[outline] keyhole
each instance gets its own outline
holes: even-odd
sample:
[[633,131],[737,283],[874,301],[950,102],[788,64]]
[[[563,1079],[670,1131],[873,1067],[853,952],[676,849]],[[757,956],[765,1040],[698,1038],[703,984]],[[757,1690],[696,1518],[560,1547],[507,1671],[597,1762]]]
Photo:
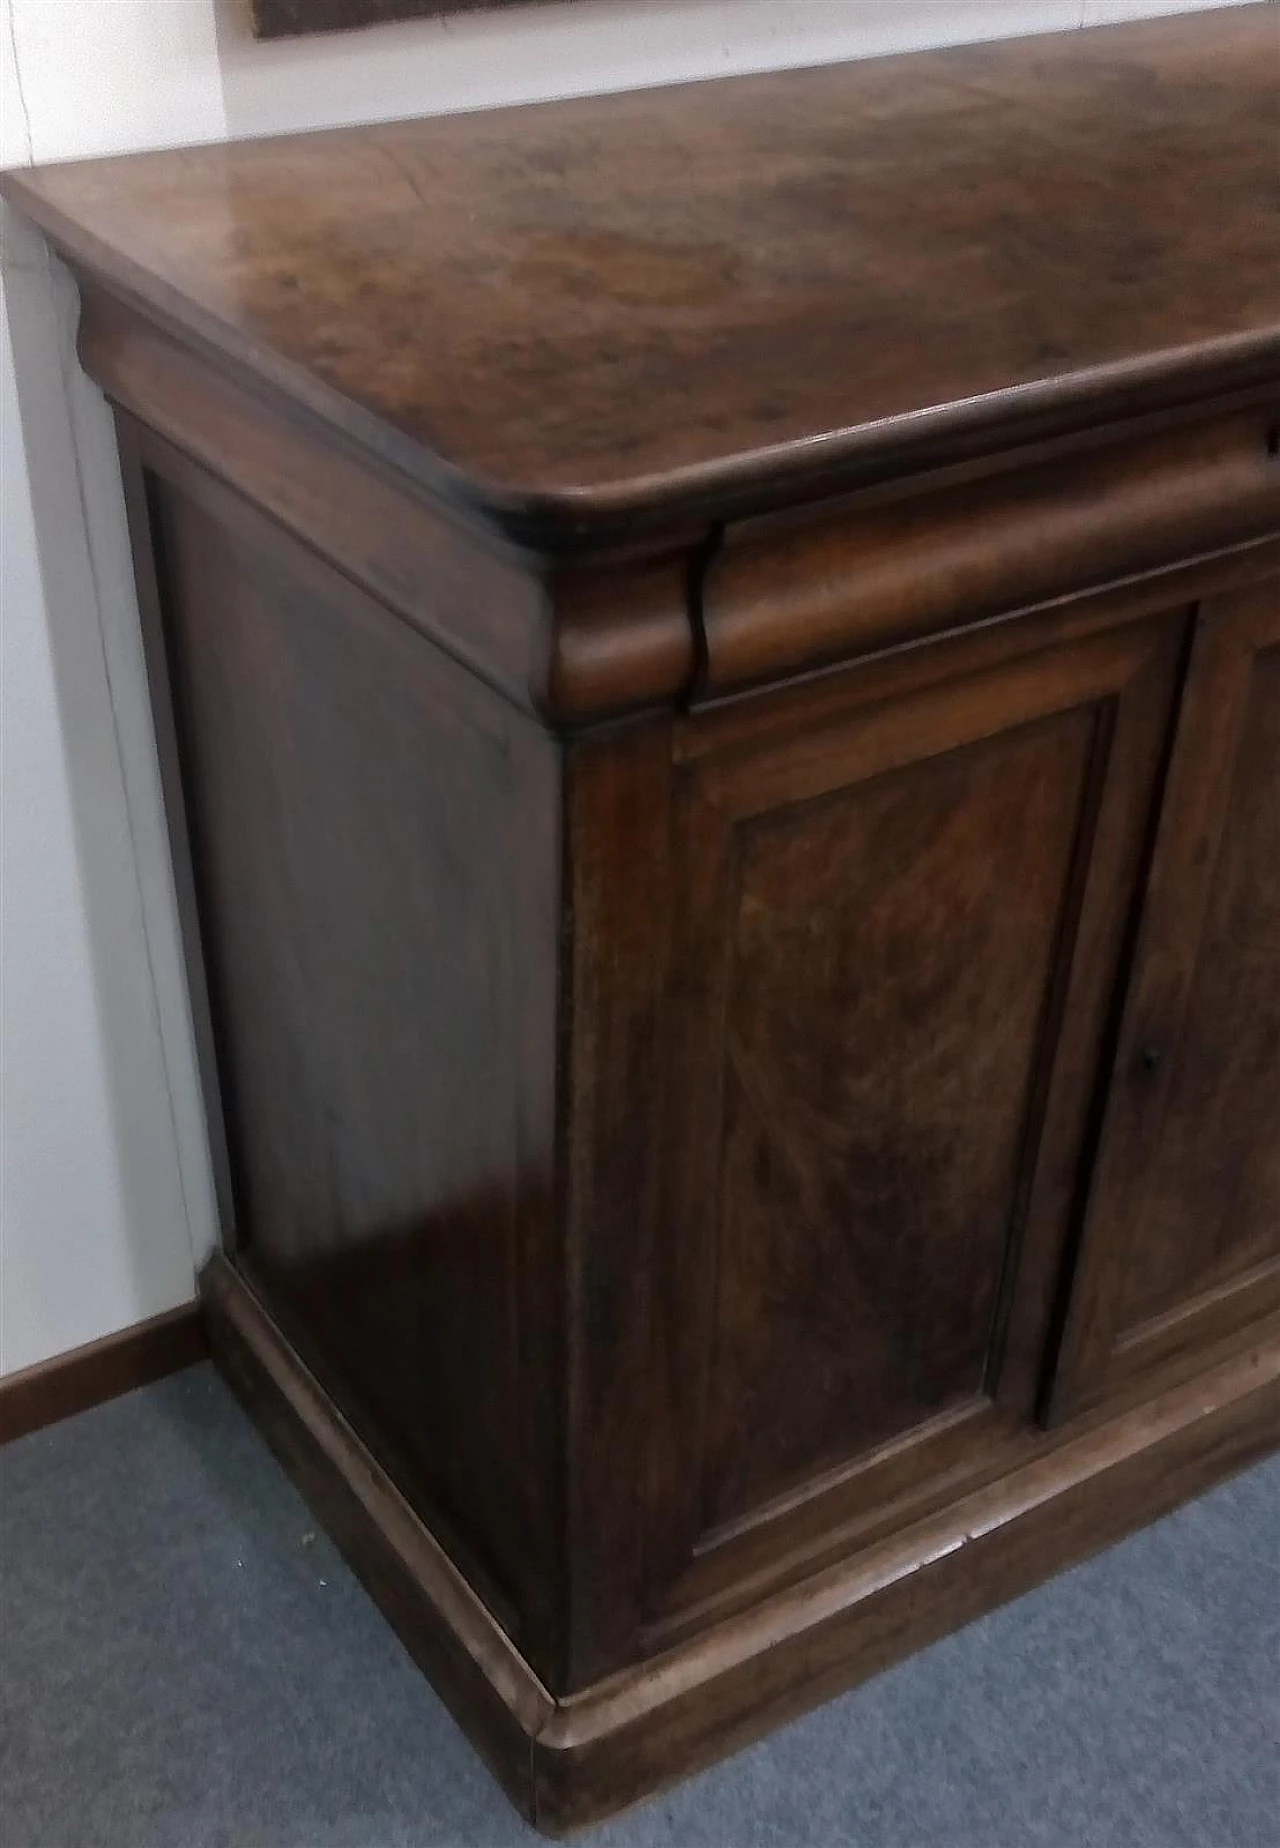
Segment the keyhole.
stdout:
[[1164,1054],[1162,1049],[1154,1045],[1147,1045],[1141,1050],[1140,1059],[1141,1069],[1148,1075],[1154,1075],[1158,1073],[1164,1064]]

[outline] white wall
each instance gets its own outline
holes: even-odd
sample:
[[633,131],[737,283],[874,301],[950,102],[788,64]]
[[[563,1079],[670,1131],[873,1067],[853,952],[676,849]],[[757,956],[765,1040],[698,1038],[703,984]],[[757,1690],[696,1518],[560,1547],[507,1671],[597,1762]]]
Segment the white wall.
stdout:
[[[187,1300],[194,1285],[193,1243],[212,1236],[211,1198],[109,420],[99,397],[73,365],[74,292],[31,229],[10,215],[3,221],[3,447],[0,483],[0,1369],[14,1371]],[[60,155],[81,134],[100,147],[224,132],[213,19],[205,6],[100,4],[38,5],[0,14],[0,156],[5,164]],[[110,59],[93,37],[113,25]]]
[[[72,290],[33,232],[7,215],[3,222],[3,478],[0,487],[0,752],[4,769],[0,877],[0,1373],[20,1368],[186,1301],[214,1231],[214,1213],[109,419],[99,398],[74,367]],[[0,162],[11,165],[598,90],[1183,10],[1210,0],[631,0],[581,0],[391,26],[360,34],[257,46],[246,36],[234,0],[0,0]]]

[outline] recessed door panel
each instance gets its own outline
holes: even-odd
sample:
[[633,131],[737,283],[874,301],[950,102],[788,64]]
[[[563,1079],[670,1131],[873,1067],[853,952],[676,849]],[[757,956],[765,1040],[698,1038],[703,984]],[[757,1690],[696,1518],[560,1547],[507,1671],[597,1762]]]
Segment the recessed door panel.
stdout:
[[1187,1360],[1280,1304],[1280,583],[1274,581],[1207,606],[1200,618],[1169,777],[1052,1404],[1056,1417],[1102,1399],[1152,1367]]
[[743,1516],[805,1478],[983,1394],[1036,1060],[1097,715],[1079,708],[791,809],[745,820],[735,829],[730,982],[725,1032],[723,1165],[717,1213],[716,1341],[710,1388],[704,1512],[712,1525]]
[[1177,611],[955,676],[879,701],[872,677],[851,676],[848,712],[821,688],[821,722],[782,727],[762,699],[757,733],[741,714],[726,714],[720,751],[715,722],[692,728],[674,799],[679,917],[672,942],[667,1143],[674,1151],[661,1227],[653,1372],[664,1414],[655,1433],[650,1489],[663,1514],[648,1553],[655,1633],[826,1546],[845,1527],[957,1469],[980,1468],[1032,1422],[1088,1103],[1136,889],[1186,623]]

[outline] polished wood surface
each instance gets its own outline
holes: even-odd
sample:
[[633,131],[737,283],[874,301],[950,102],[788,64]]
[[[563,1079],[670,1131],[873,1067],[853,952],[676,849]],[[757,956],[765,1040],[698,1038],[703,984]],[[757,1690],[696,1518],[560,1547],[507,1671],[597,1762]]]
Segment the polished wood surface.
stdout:
[[1280,368],[1273,7],[901,61],[38,173],[5,183],[51,230],[81,283],[80,356],[115,408],[224,1231],[203,1285],[218,1358],[523,1811],[547,1829],[598,1818],[1022,1589],[1280,1442],[1280,734]]
[[553,1837],[594,1823],[704,1766],[1117,1540],[1274,1449],[1280,1424],[1280,1322],[1260,1324],[1251,1343],[1210,1357],[1193,1382],[1169,1389],[1091,1429],[1064,1432],[994,1480],[700,1637],[565,1699],[550,1697],[388,1475],[333,1406],[243,1278],[217,1259],[202,1280],[212,1344],[223,1370],[368,1588],[524,1816]]
[[1239,1327],[1280,1305],[1280,579],[1205,603],[1200,617],[1149,884],[1054,1400],[1057,1408],[1083,1404],[1159,1362],[1198,1351],[1211,1336]]
[[341,1414],[243,1275],[216,1256],[202,1273],[201,1292],[214,1358],[382,1609],[515,1803],[530,1815],[530,1742],[548,1723],[555,1706],[528,1663],[364,1439]]
[[555,997],[558,966],[558,770],[545,736],[246,508],[231,527],[214,492],[203,505],[151,473],[146,509],[165,622],[164,643],[202,931],[234,1215],[224,1234],[341,1393],[349,1397],[530,1656],[549,1673],[547,1592],[555,1577],[551,1384],[528,1373],[529,1328],[546,1329],[556,1296],[545,1244],[554,1176]]
[[[707,552],[707,543],[600,559],[530,555],[492,537],[461,528],[408,482],[327,441],[314,423],[290,418],[278,403],[176,341],[99,288],[82,280],[80,358],[114,403],[135,420],[145,452],[192,497],[216,496],[211,477],[238,493],[513,703],[559,725],[575,725],[681,697],[700,671],[687,600],[689,580]],[[217,516],[235,520],[238,500],[221,494]]]
[[676,807],[681,913],[670,956],[679,973],[668,1011],[668,1182],[659,1255],[663,1307],[651,1367],[672,1367],[669,1425],[644,1406],[669,1487],[650,1524],[663,1533],[674,1586],[652,1585],[659,1606],[704,1609],[769,1574],[796,1573],[839,1532],[967,1462],[983,1468],[1031,1417],[1070,1203],[1050,1177],[1072,1164],[1084,1124],[1072,1098],[1111,993],[1174,690],[1186,614],[1172,609],[1047,650],[1035,630],[1009,637],[999,667],[915,658],[896,697],[854,673],[821,721],[799,704],[790,730],[749,737],[750,710],[688,727]]
[[1032,608],[1078,588],[1220,547],[1280,524],[1280,471],[1273,450],[1277,421],[1274,386],[1256,408],[1126,434],[1124,440],[1007,456],[998,469],[942,471],[890,490],[865,490],[782,514],[734,523],[708,565],[702,600],[708,662],[693,696],[717,694],[884,649],[945,628]]
[[1176,403],[1273,373],[1280,350],[1278,20],[1266,5],[1143,24],[701,85],[9,174],[4,186],[78,261],[166,322],[462,506],[563,543],[609,526],[723,511],[735,497],[778,499],[857,463],[883,474],[957,440],[986,451],[1024,429],[1093,426],[1139,400]]

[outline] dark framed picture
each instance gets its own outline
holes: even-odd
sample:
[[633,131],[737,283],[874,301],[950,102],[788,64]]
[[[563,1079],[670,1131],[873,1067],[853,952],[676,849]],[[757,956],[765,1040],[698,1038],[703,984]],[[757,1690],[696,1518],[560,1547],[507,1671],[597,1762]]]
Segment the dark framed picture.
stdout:
[[530,4],[532,0],[249,0],[255,34],[264,39],[352,29],[400,19],[433,16],[490,8]]

